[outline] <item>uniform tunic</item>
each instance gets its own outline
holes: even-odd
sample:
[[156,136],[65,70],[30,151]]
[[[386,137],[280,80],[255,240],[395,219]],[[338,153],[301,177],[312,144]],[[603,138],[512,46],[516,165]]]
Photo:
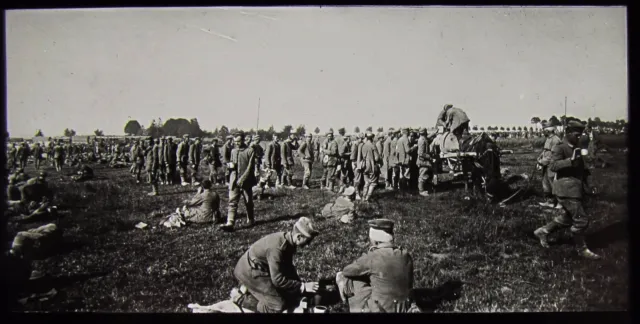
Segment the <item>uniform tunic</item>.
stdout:
[[371,247],[367,253],[343,269],[343,275],[348,279],[345,291],[347,295],[353,295],[349,300],[350,312],[358,312],[381,312],[375,301],[387,312],[395,312],[394,299],[400,303],[408,299],[413,288],[413,259],[407,251],[391,243],[381,243],[374,247]]
[[258,301],[258,312],[265,313],[280,312],[295,307],[298,296],[299,297],[302,283],[293,264],[293,256],[296,251],[296,247],[293,243],[290,233],[278,232],[266,236],[254,243],[241,257],[234,270],[234,275]]
[[218,194],[210,190],[204,190],[203,192],[196,194],[194,198],[186,204],[185,219],[190,222],[199,223],[207,223],[217,221],[220,217],[220,213],[219,209],[220,203],[220,198]]
[[542,179],[543,191],[545,195],[550,196],[552,193],[552,186],[553,180],[555,176],[555,172],[551,171],[549,167],[550,161],[551,163],[552,150],[556,145],[561,143],[561,139],[557,135],[553,134],[554,135],[549,136],[545,141],[543,150],[538,158],[538,162],[542,167],[542,172],[543,174]]

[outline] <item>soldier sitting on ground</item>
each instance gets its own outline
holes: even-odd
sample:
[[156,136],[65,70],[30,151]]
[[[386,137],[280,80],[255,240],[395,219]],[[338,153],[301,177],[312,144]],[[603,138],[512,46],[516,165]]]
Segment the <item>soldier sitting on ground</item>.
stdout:
[[343,223],[352,223],[356,217],[355,205],[354,203],[356,192],[354,187],[346,187],[343,192],[341,196],[337,197],[333,203],[329,203],[325,205],[318,217],[330,218],[337,219]]
[[23,168],[19,167],[13,175],[17,184],[23,184],[30,179],[30,176],[25,173]]
[[188,222],[199,223],[211,223],[218,224],[222,222],[221,214],[219,209],[220,205],[220,198],[218,194],[211,190],[212,186],[212,182],[208,179],[205,179],[202,183],[200,188],[194,197],[190,201],[186,201],[184,206],[181,208],[177,208],[175,213],[167,217],[161,224],[162,225],[168,227],[180,227]]
[[9,201],[9,207],[15,206],[19,204],[27,205],[33,201],[37,202],[41,202],[44,197],[49,198],[47,199],[52,200],[53,194],[48,185],[46,178],[47,174],[45,172],[41,171],[38,177],[30,179],[23,185],[19,186],[20,196],[20,201]]
[[394,225],[393,221],[386,219],[369,220],[370,230],[369,235],[371,246],[368,252],[337,274],[336,279],[341,298],[348,303],[351,312],[406,312],[410,306],[410,297],[413,286],[413,261],[411,255],[405,250],[393,243],[394,239],[393,230]]
[[303,216],[295,224],[291,231],[270,234],[255,242],[239,260],[234,271],[234,276],[241,283],[240,294],[233,298],[233,302],[240,307],[252,310],[253,306],[247,305],[253,302],[257,302],[256,309],[258,313],[281,313],[285,311],[291,311],[299,305],[303,293],[314,293],[318,290],[319,282],[302,282],[293,263],[293,258],[298,248],[306,247],[319,234],[310,220]]
[[72,180],[78,182],[89,180],[94,178],[94,172],[92,168],[84,164],[81,164],[77,170],[75,175],[72,176]]

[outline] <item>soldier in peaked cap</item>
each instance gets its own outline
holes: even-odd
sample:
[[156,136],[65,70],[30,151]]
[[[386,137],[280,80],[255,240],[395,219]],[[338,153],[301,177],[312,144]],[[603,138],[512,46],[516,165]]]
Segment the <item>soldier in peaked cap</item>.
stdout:
[[189,183],[186,181],[188,173],[189,155],[189,149],[190,145],[189,140],[189,135],[185,133],[182,137],[182,141],[178,144],[177,149],[178,166],[180,174],[181,184],[183,186],[187,186]]
[[545,207],[556,207],[563,208],[557,203],[557,199],[552,195],[552,183],[556,173],[549,169],[553,147],[561,143],[562,141],[555,132],[557,128],[548,122],[542,123],[543,133],[546,138],[543,150],[540,154],[537,159],[538,168],[542,170],[542,181],[543,193],[545,201],[539,204]]
[[351,160],[352,138],[351,136],[345,136],[343,143],[339,148],[339,156],[340,172],[339,174],[341,182],[341,186],[339,192],[342,192],[346,187],[352,183],[353,179],[353,170]]
[[335,178],[336,169],[339,159],[339,147],[338,143],[334,140],[333,131],[329,131],[326,135],[327,136],[326,140],[321,148],[323,153],[323,159],[322,163],[323,169],[323,174],[321,180],[321,189],[325,189],[331,191],[333,190]]
[[577,144],[585,126],[576,121],[571,121],[567,126],[565,137],[562,143],[554,146],[551,153],[550,170],[556,173],[556,179],[552,185],[553,193],[557,198],[565,213],[556,217],[546,225],[537,229],[534,233],[540,240],[541,246],[548,248],[547,236],[554,231],[565,228],[570,228],[578,253],[582,256],[589,259],[597,259],[601,257],[588,249],[585,239],[585,232],[589,225],[589,217],[585,212],[582,204],[583,194],[583,182],[586,178],[586,167],[580,149]]
[[362,197],[364,201],[368,201],[372,195],[377,186],[380,172],[379,165],[381,161],[381,157],[374,143],[373,143],[375,136],[372,132],[368,132],[365,134],[366,140],[360,150],[360,156],[358,162],[358,166],[364,177],[365,184],[364,187],[364,194]]
[[410,294],[413,288],[413,260],[408,251],[394,244],[394,222],[387,219],[376,219],[368,222],[370,227],[369,238],[371,246],[368,252],[337,274],[336,279],[341,298],[348,303],[351,312],[385,312],[389,313],[398,312],[405,312],[409,307]]
[[210,169],[209,179],[210,179],[213,185],[219,184],[218,170],[222,166],[220,149],[218,145],[218,138],[213,138],[213,140],[208,151],[207,159]]
[[398,140],[396,146],[396,150],[398,158],[399,176],[399,182],[400,189],[406,189],[409,187],[410,171],[411,153],[415,148],[411,146],[410,133],[410,128],[403,128],[401,132],[402,136]]
[[226,141],[222,148],[222,152],[223,166],[225,174],[225,185],[228,185],[229,183],[230,170],[226,167],[231,160],[231,152],[233,148],[234,139],[233,135],[229,135],[226,137]]
[[189,164],[191,168],[190,177],[192,187],[193,186],[197,186],[201,184],[195,179],[198,172],[201,159],[202,146],[200,138],[196,137],[194,142],[189,147]]
[[168,137],[165,145],[163,151],[164,158],[166,165],[165,178],[164,180],[167,185],[174,184],[176,176],[176,170],[178,158],[177,155],[177,146],[174,142],[172,137]]
[[273,172],[276,176],[276,180],[275,187],[281,187],[282,175],[282,168],[281,157],[282,159],[281,150],[281,146],[279,142],[278,136],[274,134],[272,137],[272,141],[268,143],[265,152],[264,166],[269,178]]
[[166,177],[165,173],[166,169],[166,162],[164,152],[164,148],[166,145],[166,136],[163,136],[156,140],[155,151],[156,158],[158,162],[157,178],[157,182],[161,185],[165,184]]
[[427,132],[426,128],[420,128],[418,132],[420,135],[417,146],[417,157],[416,164],[419,170],[418,180],[418,184],[419,194],[423,196],[428,196],[429,192],[426,187],[432,174],[432,168],[431,157],[429,153],[429,149],[427,136]]
[[312,139],[312,135],[308,132],[305,136],[306,140],[301,144],[298,150],[298,156],[300,157],[304,170],[303,180],[302,187],[304,189],[309,189],[308,185],[310,181],[312,169],[312,165],[314,160],[314,152]]
[[280,148],[281,156],[281,161],[283,169],[282,177],[281,181],[281,185],[289,189],[294,189],[293,182],[293,172],[294,160],[293,151],[295,150],[295,146],[293,142],[293,134],[289,134],[289,135],[281,144],[281,150]]
[[318,282],[302,282],[293,263],[293,259],[297,249],[307,247],[319,233],[311,220],[302,216],[294,225],[290,231],[270,234],[255,242],[239,260],[234,270],[234,275],[241,285],[240,292],[245,291],[257,299],[257,313],[281,313],[285,311],[294,309],[298,304],[303,293],[314,293],[319,287]]

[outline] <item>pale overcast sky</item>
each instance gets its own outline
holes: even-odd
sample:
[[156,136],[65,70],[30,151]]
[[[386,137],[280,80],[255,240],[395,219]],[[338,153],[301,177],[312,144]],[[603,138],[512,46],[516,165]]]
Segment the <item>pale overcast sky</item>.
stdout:
[[198,118],[201,128],[211,130],[222,125],[247,129],[256,127],[257,99],[261,97],[260,128],[304,124],[308,128],[368,127],[431,126],[445,102],[466,110],[473,125],[525,125],[535,115],[545,118],[563,113],[564,97],[568,95],[568,114],[583,118],[596,115],[608,120],[626,118],[628,105],[626,9],[621,7],[486,8],[454,7],[396,8],[387,7],[307,8],[208,8],[8,11],[6,15],[8,82],[8,129],[12,136],[32,136],[38,128],[48,136],[58,136],[67,126],[82,134],[91,134],[96,127],[108,134],[121,134],[129,116],[147,126],[153,118]]

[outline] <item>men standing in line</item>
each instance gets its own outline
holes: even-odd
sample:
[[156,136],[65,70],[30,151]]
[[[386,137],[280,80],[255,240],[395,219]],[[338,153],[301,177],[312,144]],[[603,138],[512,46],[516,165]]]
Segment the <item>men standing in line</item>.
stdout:
[[175,175],[177,163],[177,146],[173,141],[173,137],[168,137],[167,142],[163,150],[163,153],[166,165],[165,182],[167,185],[175,183]]
[[197,180],[197,175],[199,167],[201,160],[201,156],[202,146],[200,140],[200,138],[196,137],[194,142],[189,147],[189,163],[191,167],[190,178],[190,182],[192,186],[197,186],[200,184]]
[[178,166],[179,168],[181,183],[182,186],[186,186],[190,184],[187,181],[188,172],[189,154],[189,148],[190,144],[189,141],[189,137],[188,133],[183,135],[183,140],[178,144],[177,149]]
[[332,130],[326,134],[327,138],[322,148],[323,154],[323,174],[321,180],[321,189],[326,189],[332,192],[334,184],[336,167],[339,157],[338,144],[334,139]]
[[365,182],[363,200],[368,202],[377,186],[380,172],[379,166],[380,160],[380,155],[375,145],[374,141],[375,135],[371,132],[367,132],[366,136],[366,140],[361,149],[360,160],[357,162],[363,173]]
[[414,272],[413,259],[409,252],[401,247],[394,244],[393,221],[386,219],[376,219],[369,222],[370,229],[369,236],[371,246],[368,252],[353,263],[347,266],[336,275],[336,282],[342,301],[347,301],[351,313],[366,312],[376,313],[380,312],[387,313],[405,312],[409,307],[408,303],[414,282]]
[[537,159],[538,167],[542,172],[542,180],[543,194],[545,201],[538,204],[544,207],[555,207],[562,208],[558,203],[552,193],[552,183],[556,173],[550,170],[549,165],[551,163],[552,151],[553,147],[554,147],[562,142],[560,138],[555,133],[556,127],[547,122],[542,124],[543,129],[543,133],[546,138],[543,150]]
[[404,190],[408,189],[409,183],[410,172],[411,150],[411,146],[409,136],[409,129],[405,127],[402,131],[402,136],[398,139],[396,147],[397,154],[398,158],[400,189]]
[[302,186],[303,189],[309,189],[308,185],[310,181],[312,169],[312,165],[314,160],[314,152],[312,139],[312,135],[309,133],[305,135],[305,140],[300,146],[298,150],[298,154],[301,160],[302,164],[304,168],[304,172]]
[[418,186],[419,194],[423,196],[429,196],[429,192],[427,189],[427,185],[432,176],[432,168],[431,157],[428,150],[429,144],[428,146],[427,132],[426,128],[420,128],[419,132],[420,138],[418,139],[417,156],[416,164],[419,169]]
[[254,224],[254,209],[252,188],[257,182],[255,176],[255,153],[253,148],[247,146],[244,142],[244,133],[240,131],[234,134],[235,146],[231,153],[231,158],[228,167],[230,172],[229,196],[227,222],[221,226],[221,230],[232,231],[234,227],[236,215],[240,198],[242,196],[244,200],[247,213],[248,223],[249,227]]
[[294,146],[292,142],[293,134],[290,134],[288,138],[281,144],[281,159],[283,167],[282,185],[286,188],[290,189],[294,189],[293,182],[293,173],[294,161],[293,154]]
[[268,177],[270,177],[271,173],[275,173],[276,177],[276,188],[281,187],[282,173],[283,172],[282,168],[281,159],[282,159],[281,152],[281,146],[278,142],[278,137],[275,133],[272,137],[272,141],[268,144],[265,151],[265,155],[264,164],[265,170],[268,174]]
[[222,154],[224,166],[225,180],[225,185],[229,185],[230,170],[227,167],[227,166],[231,160],[231,152],[233,148],[233,143],[234,139],[232,135],[228,135],[222,149]]
[[589,219],[583,208],[583,182],[585,178],[586,167],[578,145],[579,138],[585,127],[577,121],[569,121],[563,142],[553,147],[549,169],[556,173],[556,179],[553,183],[553,193],[564,210],[564,214],[556,217],[548,224],[535,230],[534,234],[540,239],[541,245],[545,248],[549,247],[547,236],[551,233],[560,229],[569,228],[574,239],[578,253],[582,256],[589,259],[599,259],[600,256],[590,251],[586,244],[585,233],[589,225]]

